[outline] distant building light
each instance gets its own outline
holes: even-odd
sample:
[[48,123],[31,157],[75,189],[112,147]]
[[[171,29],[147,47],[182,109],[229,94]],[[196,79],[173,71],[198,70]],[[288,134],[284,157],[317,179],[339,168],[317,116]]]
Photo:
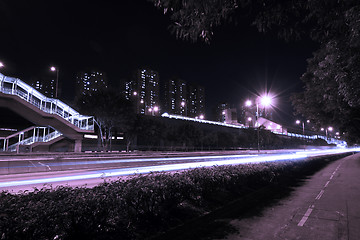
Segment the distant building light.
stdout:
[[93,139],[97,139],[98,138],[97,135],[92,135],[86,134],[85,133],[84,138]]

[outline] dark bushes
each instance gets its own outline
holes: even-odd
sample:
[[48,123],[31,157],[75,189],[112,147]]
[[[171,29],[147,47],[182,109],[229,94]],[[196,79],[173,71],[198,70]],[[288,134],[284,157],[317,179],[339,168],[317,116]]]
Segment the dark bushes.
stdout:
[[59,187],[55,189],[41,189],[16,195],[5,192],[0,193],[0,239],[127,239],[144,239],[183,223],[192,218],[203,215],[235,199],[272,184],[288,184],[289,181],[306,174],[310,174],[318,169],[332,158],[327,157],[308,160],[287,161],[229,166],[217,166],[210,168],[201,168],[175,173],[153,173],[146,175],[135,176],[126,181],[122,180],[111,182],[106,182],[94,188],[81,188]]

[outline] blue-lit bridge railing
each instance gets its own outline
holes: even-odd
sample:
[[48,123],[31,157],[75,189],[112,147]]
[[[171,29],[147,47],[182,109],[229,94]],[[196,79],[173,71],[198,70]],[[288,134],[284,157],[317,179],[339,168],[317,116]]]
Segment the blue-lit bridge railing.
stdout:
[[[346,141],[341,140],[324,136],[320,135],[304,135],[295,133],[278,131],[281,129],[281,125],[276,125],[279,127],[273,128],[268,128],[266,129],[276,134],[291,137],[303,139],[315,140],[316,139],[321,139],[325,140],[328,144],[334,144],[338,146],[339,147],[347,147],[347,145]],[[245,128],[249,128],[249,126],[245,126],[241,124],[229,124],[221,122],[212,121],[195,118],[186,117],[184,116],[165,113],[164,113],[160,116],[164,117],[174,119],[190,121],[201,123],[208,124],[216,125],[226,127],[236,128],[240,129]]]
[[84,130],[94,130],[94,119],[92,116],[88,116],[82,115],[68,105],[57,99],[47,97],[32,87],[21,80],[20,79],[6,76],[0,73],[0,92],[7,94],[16,95],[35,106],[39,109],[47,113],[55,114],[61,117],[77,127]]

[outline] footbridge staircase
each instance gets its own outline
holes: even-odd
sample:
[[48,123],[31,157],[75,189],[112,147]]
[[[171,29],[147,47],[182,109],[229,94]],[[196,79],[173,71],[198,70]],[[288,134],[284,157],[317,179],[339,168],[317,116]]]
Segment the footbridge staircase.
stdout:
[[[35,126],[15,133],[10,136],[0,138],[3,141],[1,150],[6,151],[11,151],[18,150],[20,146],[25,145],[29,147],[47,144],[66,138],[74,143],[73,151],[77,152],[81,151],[82,140],[85,134],[94,132],[94,117],[82,115],[61,100],[47,97],[20,79],[6,76],[0,73],[0,107],[7,108],[36,125]],[[23,139],[23,136],[28,135],[30,131],[34,131],[31,137]],[[10,145],[11,140],[17,137],[18,141]]]

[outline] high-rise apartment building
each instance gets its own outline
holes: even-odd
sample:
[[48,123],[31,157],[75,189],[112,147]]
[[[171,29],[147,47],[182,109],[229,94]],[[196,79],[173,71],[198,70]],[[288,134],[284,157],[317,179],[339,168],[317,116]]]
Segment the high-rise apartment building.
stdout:
[[229,104],[225,103],[222,103],[218,105],[216,111],[216,121],[217,121],[230,124],[236,124],[238,123],[238,119],[237,112],[236,108],[230,108]]
[[187,91],[188,96],[187,105],[188,116],[191,117],[198,118],[202,119],[205,118],[205,91],[203,87],[195,84],[188,84],[187,88],[188,92]]
[[55,79],[51,77],[44,76],[40,78],[36,78],[35,80],[32,80],[30,85],[37,90],[42,93],[46,96],[50,98],[55,98],[56,92],[56,79]]
[[160,101],[159,97],[160,93],[159,80],[159,73],[150,69],[138,69],[135,73],[133,80],[125,84],[125,97],[129,100],[133,101],[136,108],[136,113],[150,115],[159,115],[160,111]]
[[215,116],[215,120],[219,122],[225,122],[226,118],[225,117],[225,110],[229,108],[228,104],[226,103],[222,103],[218,104],[218,105],[216,109]]
[[108,83],[107,78],[105,73],[97,71],[90,71],[88,72],[80,72],[76,74],[76,96],[80,96],[83,95],[103,89],[107,89],[108,87]]
[[185,81],[181,79],[177,78],[170,78],[165,84],[164,99],[165,97],[164,107],[166,112],[179,115],[187,116],[187,107],[188,109],[187,102],[188,102],[187,95],[187,85]]

